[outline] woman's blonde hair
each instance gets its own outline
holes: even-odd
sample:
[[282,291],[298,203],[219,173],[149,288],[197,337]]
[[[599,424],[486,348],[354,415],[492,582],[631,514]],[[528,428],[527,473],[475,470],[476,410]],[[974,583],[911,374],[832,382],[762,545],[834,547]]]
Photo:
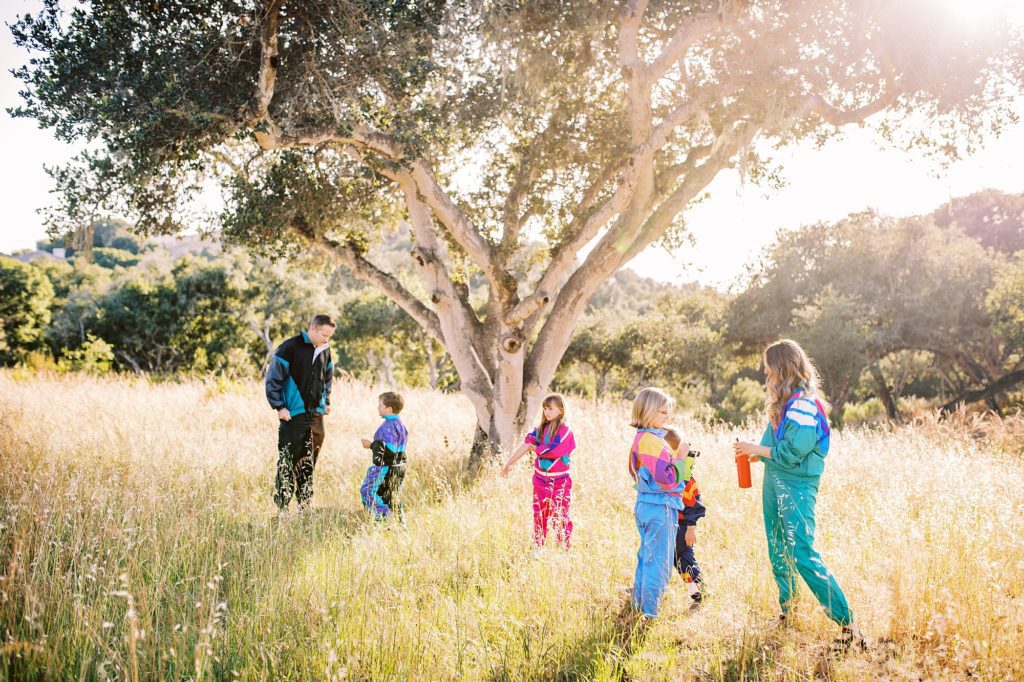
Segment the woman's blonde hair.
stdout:
[[798,343],[789,339],[783,339],[768,346],[764,353],[764,362],[766,369],[770,367],[775,375],[766,379],[767,396],[766,401],[766,409],[770,422],[777,427],[782,417],[782,409],[789,397],[802,385],[807,392],[819,400],[828,411],[829,406],[820,396],[820,377],[810,358]]
[[[550,437],[553,437],[558,431],[565,418],[565,407],[563,399],[559,394],[551,394],[546,397],[542,403],[541,420],[538,432],[541,439],[545,438],[545,429],[550,428]],[[561,414],[549,422],[543,412],[543,408],[553,405],[559,409]]]
[[635,397],[633,405],[631,426],[635,428],[645,428],[649,426],[653,417],[662,407],[667,407],[670,411],[675,404],[674,399],[667,393],[657,388],[648,387],[640,390]]

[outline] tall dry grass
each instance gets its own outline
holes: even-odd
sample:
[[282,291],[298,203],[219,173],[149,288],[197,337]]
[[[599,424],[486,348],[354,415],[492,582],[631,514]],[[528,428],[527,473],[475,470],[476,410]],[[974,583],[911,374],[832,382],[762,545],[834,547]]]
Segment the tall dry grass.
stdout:
[[683,583],[672,580],[661,618],[641,637],[630,638],[617,617],[634,570],[637,541],[625,455],[631,441],[626,405],[570,403],[570,421],[576,433],[573,549],[530,558],[530,475],[525,463],[506,481],[491,467],[471,479],[462,470],[473,423],[467,402],[458,397],[411,391],[403,417],[411,433],[405,528],[375,524],[361,511],[357,489],[369,460],[357,439],[371,434],[377,424],[375,390],[361,385],[338,385],[316,476],[313,513],[276,522],[270,497],[276,439],[274,418],[257,385],[157,384],[124,378],[29,377],[0,372],[0,676],[12,679],[663,679],[1020,679],[1024,668],[1024,463],[996,447],[933,428],[837,434],[818,502],[819,549],[843,585],[862,627],[875,644],[869,652],[832,660],[824,648],[836,632],[805,591],[795,627],[779,631],[768,624],[777,612],[756,490],[738,490],[728,444],[736,437],[757,437],[756,429],[708,429],[681,419],[686,436],[704,452],[696,470],[710,515],[698,528],[697,553],[713,591],[704,608],[692,613]]

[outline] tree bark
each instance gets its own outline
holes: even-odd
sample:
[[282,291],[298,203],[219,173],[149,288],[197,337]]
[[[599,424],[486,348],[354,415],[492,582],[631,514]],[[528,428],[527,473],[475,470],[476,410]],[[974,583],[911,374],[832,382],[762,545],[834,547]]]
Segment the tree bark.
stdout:
[[872,363],[869,368],[876,385],[878,395],[886,410],[889,419],[895,423],[902,423],[902,419],[892,393],[880,368],[877,363]]
[[988,401],[998,394],[1007,390],[1020,383],[1024,382],[1024,367],[1008,374],[980,389],[965,392],[956,398],[943,405],[940,409],[940,414],[947,415],[968,404],[982,400]]

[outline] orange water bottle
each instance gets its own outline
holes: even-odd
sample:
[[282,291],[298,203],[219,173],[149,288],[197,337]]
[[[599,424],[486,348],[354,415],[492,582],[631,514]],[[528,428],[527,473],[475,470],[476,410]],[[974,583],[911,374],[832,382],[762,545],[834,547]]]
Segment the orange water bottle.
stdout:
[[739,488],[746,489],[752,487],[751,479],[750,460],[748,455],[742,454],[736,454],[735,459],[736,464]]

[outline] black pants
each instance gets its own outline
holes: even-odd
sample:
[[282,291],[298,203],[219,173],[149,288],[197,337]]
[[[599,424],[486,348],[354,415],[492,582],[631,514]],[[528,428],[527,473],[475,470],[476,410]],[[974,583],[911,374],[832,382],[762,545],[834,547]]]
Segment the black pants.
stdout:
[[281,510],[288,507],[293,495],[301,507],[308,502],[313,493],[312,482],[313,473],[325,435],[322,414],[306,413],[294,416],[288,421],[281,421],[279,425],[278,444],[278,460],[275,486],[274,501]]
[[686,528],[681,522],[677,530],[674,562],[676,569],[681,576],[688,577],[688,582],[693,582],[699,586],[703,581],[701,571],[695,556],[693,547],[687,545],[685,541],[685,534]]

